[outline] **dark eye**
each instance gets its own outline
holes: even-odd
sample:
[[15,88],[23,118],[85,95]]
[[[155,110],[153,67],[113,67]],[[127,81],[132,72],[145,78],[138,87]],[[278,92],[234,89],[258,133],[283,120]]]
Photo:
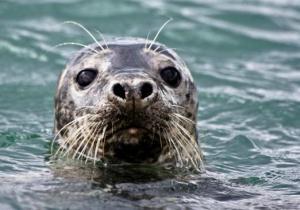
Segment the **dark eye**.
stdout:
[[82,87],[86,87],[87,86],[91,83],[92,83],[95,78],[96,78],[97,74],[97,70],[93,69],[85,69],[81,71],[80,71],[77,76],[76,78],[76,82]]
[[160,74],[163,80],[170,86],[174,88],[178,87],[181,81],[181,76],[179,72],[176,68],[172,67],[166,67],[160,71]]

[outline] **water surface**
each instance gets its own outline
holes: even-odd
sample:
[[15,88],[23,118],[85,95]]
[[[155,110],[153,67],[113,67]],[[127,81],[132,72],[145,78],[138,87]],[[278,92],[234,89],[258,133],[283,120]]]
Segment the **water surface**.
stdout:
[[[185,207],[193,209],[295,209],[300,208],[300,25],[300,1],[262,0],[247,1],[227,0],[171,0],[135,1],[123,0],[110,1],[59,0],[1,0],[0,5],[0,67],[0,209],[126,209],[153,208],[181,209]],[[169,17],[175,18],[159,36],[159,41],[175,49],[186,61],[192,72],[199,90],[199,105],[198,120],[199,140],[205,155],[206,173],[200,175],[175,173],[159,169],[135,166],[100,169],[70,163],[52,164],[48,161],[49,143],[52,137],[53,119],[53,99],[57,77],[76,47],[52,48],[62,42],[75,41],[87,44],[93,42],[84,32],[72,26],[61,25],[62,21],[73,20],[83,24],[94,32],[99,29],[107,36],[131,36],[146,37],[150,30],[152,37],[157,30]]]

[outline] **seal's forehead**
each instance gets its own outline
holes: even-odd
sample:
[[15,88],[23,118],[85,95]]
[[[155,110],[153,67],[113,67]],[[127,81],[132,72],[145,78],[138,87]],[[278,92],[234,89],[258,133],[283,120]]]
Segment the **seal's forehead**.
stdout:
[[164,55],[174,60],[176,60],[175,56],[170,52],[171,50],[169,49],[164,45],[157,43],[155,43],[151,44],[150,42],[146,43],[147,42],[143,43],[125,44],[122,45],[114,43],[108,44],[108,47],[113,50],[118,51],[118,49],[121,49],[125,51],[126,52],[131,52],[135,51],[137,52],[141,52],[141,50],[146,49],[151,50]]
[[177,56],[175,52],[171,49],[160,43],[156,42],[152,42],[152,40],[147,40],[142,38],[126,37],[121,37],[119,38],[115,38],[105,43],[109,46],[107,47],[111,47],[115,49],[124,47],[129,49],[136,50],[147,49],[155,51],[167,56],[168,57],[174,60],[178,59],[177,58]]
[[149,65],[142,53],[143,46],[141,46],[141,44],[118,45],[119,44],[108,44],[108,48],[113,51],[113,55],[111,59],[111,64],[113,68],[114,69],[131,68],[139,68],[144,67],[142,68],[147,68],[150,66]]
[[[177,55],[172,49],[168,48],[164,45],[157,42],[152,42],[148,40],[137,38],[117,38],[104,42],[104,41],[92,44],[85,48],[79,51],[71,60],[69,64],[72,65],[78,63],[92,53],[97,51],[97,52],[101,53],[107,49],[114,52],[115,56],[117,54],[115,62],[118,63],[122,62],[124,65],[129,64],[133,65],[143,61],[141,54],[144,49],[159,53],[168,57],[173,60],[179,61],[179,57]],[[144,65],[147,63],[141,63],[138,65]]]

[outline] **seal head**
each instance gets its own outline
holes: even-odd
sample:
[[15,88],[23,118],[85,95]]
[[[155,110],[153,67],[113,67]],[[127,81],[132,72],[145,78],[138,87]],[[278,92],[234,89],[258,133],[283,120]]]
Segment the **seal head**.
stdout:
[[197,103],[197,92],[190,72],[182,60],[174,51],[159,43],[148,43],[145,39],[125,38],[119,38],[106,43],[95,43],[79,51],[67,65],[59,78],[55,100],[55,131],[60,146],[57,153],[75,158],[96,161],[100,160],[115,163],[123,162],[132,163],[161,164],[174,165],[180,167],[187,167],[200,168],[202,161],[202,156],[197,143],[196,123]]

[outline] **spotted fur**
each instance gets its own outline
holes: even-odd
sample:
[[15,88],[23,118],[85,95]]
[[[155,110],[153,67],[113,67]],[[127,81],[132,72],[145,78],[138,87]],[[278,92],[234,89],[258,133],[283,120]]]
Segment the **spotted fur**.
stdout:
[[[197,144],[196,117],[198,104],[196,87],[190,72],[180,57],[172,50],[163,45],[156,42],[150,45],[147,40],[131,38],[112,39],[109,43],[100,43],[106,47],[101,47],[96,43],[79,51],[70,61],[61,75],[58,81],[55,99],[55,133],[60,146],[59,150],[56,154],[64,155],[96,161],[101,160],[114,162],[116,158],[120,161],[155,164],[163,164],[200,169],[202,165],[202,154]],[[155,85],[157,92],[157,96],[149,106],[140,108],[138,112],[129,110],[121,106],[117,99],[110,99],[109,95],[114,81],[126,81],[131,84],[139,80],[147,80]],[[182,78],[180,85],[176,88],[169,87],[160,76],[159,71],[169,65],[179,70]],[[79,72],[87,68],[97,69],[98,73],[97,77],[87,88],[81,89],[76,82],[76,77]],[[128,145],[133,141],[138,141],[146,147],[142,150],[136,149],[130,157],[117,145],[123,145],[126,140]],[[135,138],[127,138],[125,134],[117,131],[129,126],[140,126],[146,129]]]

